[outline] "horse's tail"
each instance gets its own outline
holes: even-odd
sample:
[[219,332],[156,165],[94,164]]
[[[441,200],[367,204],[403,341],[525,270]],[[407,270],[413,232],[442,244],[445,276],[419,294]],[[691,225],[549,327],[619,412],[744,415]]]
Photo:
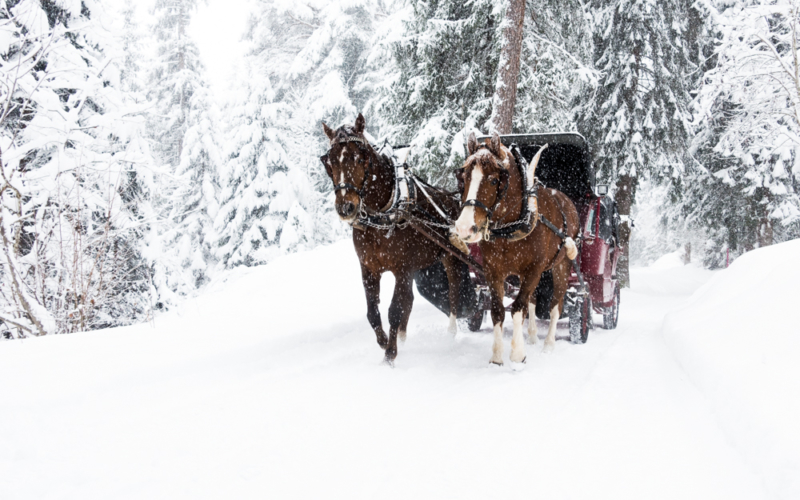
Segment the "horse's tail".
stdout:
[[575,242],[571,237],[567,237],[564,242],[564,246],[566,250],[566,254],[569,260],[575,260],[577,256],[578,252],[577,246]]
[[576,237],[579,231],[579,217],[575,206],[571,199],[562,192],[554,190],[554,194],[562,216],[564,220],[564,231],[566,234],[563,243],[568,259],[573,261],[577,258],[578,250],[574,237]]

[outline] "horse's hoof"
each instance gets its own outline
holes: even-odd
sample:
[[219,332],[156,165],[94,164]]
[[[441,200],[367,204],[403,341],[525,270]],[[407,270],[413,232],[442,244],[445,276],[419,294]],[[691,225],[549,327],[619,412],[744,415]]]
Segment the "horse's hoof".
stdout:
[[546,343],[545,344],[542,350],[543,353],[548,354],[553,352],[555,348],[555,346],[554,344]]
[[383,364],[389,366],[390,368],[394,368],[395,366],[394,360],[387,357],[385,357],[383,361]]
[[401,343],[405,343],[407,335],[406,331],[402,330],[398,331],[398,339]]
[[503,362],[490,361],[489,368],[501,367],[503,366]]
[[527,341],[528,344],[531,345],[536,345],[538,342],[538,337],[534,335],[529,335]]

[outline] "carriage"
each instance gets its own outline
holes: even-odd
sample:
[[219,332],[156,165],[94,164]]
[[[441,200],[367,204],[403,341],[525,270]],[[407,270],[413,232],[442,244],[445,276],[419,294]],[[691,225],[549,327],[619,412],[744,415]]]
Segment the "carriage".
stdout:
[[[569,318],[570,340],[574,343],[586,343],[589,329],[593,328],[592,311],[603,314],[603,328],[612,329],[617,325],[620,301],[620,291],[616,273],[617,263],[622,249],[619,245],[618,227],[620,219],[615,202],[607,193],[607,185],[597,185],[588,145],[583,137],[576,133],[501,135],[502,144],[510,148],[516,148],[528,163],[542,146],[549,145],[542,154],[536,173],[543,185],[561,191],[573,201],[580,217],[579,254],[575,268],[570,276],[564,304],[564,312]],[[470,254],[469,265],[462,266],[458,316],[472,332],[479,330],[490,307],[490,293],[481,268],[482,258],[479,244],[469,245]],[[449,314],[448,281],[442,264],[438,263],[415,274],[415,283],[420,294],[443,312]],[[547,307],[553,294],[553,280],[551,272],[545,272],[536,290],[536,316],[541,319],[549,319]],[[506,297],[514,298],[520,281],[512,276],[506,282]]]

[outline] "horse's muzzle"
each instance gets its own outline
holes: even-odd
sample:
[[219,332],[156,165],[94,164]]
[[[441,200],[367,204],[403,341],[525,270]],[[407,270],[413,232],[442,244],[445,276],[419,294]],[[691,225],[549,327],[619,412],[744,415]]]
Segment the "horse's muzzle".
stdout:
[[350,201],[346,201],[337,207],[337,211],[340,217],[347,219],[351,218],[355,215],[356,209],[356,205]]
[[482,234],[477,225],[473,225],[469,226],[462,226],[456,225],[452,230],[456,235],[459,239],[466,243],[476,243],[482,239]]
[[359,203],[354,203],[353,201],[345,199],[340,202],[341,203],[336,203],[335,207],[337,214],[342,221],[351,224],[354,222],[358,215],[359,207]]

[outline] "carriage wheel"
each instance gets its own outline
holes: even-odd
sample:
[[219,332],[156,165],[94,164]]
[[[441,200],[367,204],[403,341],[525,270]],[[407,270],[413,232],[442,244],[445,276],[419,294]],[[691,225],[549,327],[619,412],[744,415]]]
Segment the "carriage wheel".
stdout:
[[467,325],[469,330],[473,332],[479,331],[481,327],[486,314],[486,310],[481,310],[477,312],[472,316],[467,319]]
[[614,329],[617,327],[620,304],[620,289],[618,283],[615,288],[613,304],[606,308],[603,313],[603,325],[604,329]]
[[570,341],[575,344],[582,344],[587,341],[591,319],[591,298],[587,296],[585,297],[578,297],[569,314],[569,321]]

